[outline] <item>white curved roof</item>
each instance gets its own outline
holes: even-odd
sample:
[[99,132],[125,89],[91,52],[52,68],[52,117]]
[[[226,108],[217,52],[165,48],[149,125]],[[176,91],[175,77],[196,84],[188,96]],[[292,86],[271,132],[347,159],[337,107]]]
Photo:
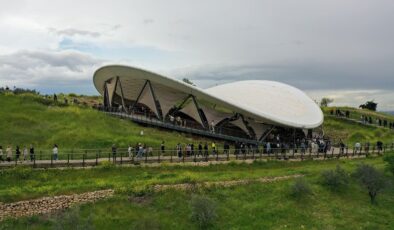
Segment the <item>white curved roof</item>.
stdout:
[[[139,86],[136,82],[139,80],[148,80],[163,87],[182,93],[194,95],[199,99],[208,101],[215,104],[220,105],[254,120],[258,122],[297,128],[314,128],[320,126],[323,122],[323,113],[317,104],[299,89],[293,87],[279,82],[258,80],[234,82],[217,86],[204,90],[174,79],[163,76],[137,68],[125,66],[113,65],[100,68],[95,72],[93,80],[95,86],[99,93],[103,95],[105,81],[114,77],[119,77],[126,92],[135,91],[139,90],[130,88]],[[125,94],[131,100],[133,96]]]

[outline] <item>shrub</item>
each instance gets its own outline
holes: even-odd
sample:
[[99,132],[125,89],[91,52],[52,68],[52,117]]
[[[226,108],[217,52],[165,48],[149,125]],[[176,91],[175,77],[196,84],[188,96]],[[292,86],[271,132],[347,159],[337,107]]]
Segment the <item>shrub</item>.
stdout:
[[216,209],[216,204],[214,201],[207,197],[196,195],[192,197],[191,204],[192,211],[191,218],[198,226],[201,229],[205,229],[212,225],[214,220],[217,218]]
[[26,180],[24,179],[29,179],[31,176],[33,171],[31,167],[25,166],[17,166],[8,172],[12,175],[19,179]]
[[116,167],[115,164],[111,163],[113,162],[107,161],[102,161],[104,162],[100,162],[98,166],[99,169],[105,171],[110,170]]
[[379,192],[385,187],[386,183],[384,176],[382,173],[372,166],[364,164],[360,164],[362,165],[359,165],[354,173],[354,177],[358,179],[361,184],[368,190],[368,195],[370,196],[371,202],[373,205],[375,203],[376,197]]
[[389,171],[393,174],[394,174],[394,154],[388,154],[390,155],[386,155],[384,158],[384,161],[387,162],[388,165],[387,166]]
[[290,191],[290,195],[293,197],[297,198],[301,198],[312,194],[312,190],[311,190],[310,186],[304,178],[297,178],[294,183],[294,184],[291,185]]
[[335,170],[329,170],[323,171],[321,175],[322,183],[323,185],[327,187],[331,190],[334,191],[338,191],[346,187],[349,182],[349,176],[344,169],[343,169],[338,165],[337,165]]

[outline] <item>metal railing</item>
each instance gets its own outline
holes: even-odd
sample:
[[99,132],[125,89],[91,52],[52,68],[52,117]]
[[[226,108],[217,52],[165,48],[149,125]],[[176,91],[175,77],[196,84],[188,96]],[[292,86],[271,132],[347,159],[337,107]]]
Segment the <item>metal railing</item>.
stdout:
[[233,148],[225,149],[206,149],[180,150],[175,148],[168,150],[155,149],[142,151],[133,150],[130,154],[126,149],[119,149],[115,152],[108,150],[97,149],[93,151],[81,150],[70,152],[60,152],[57,156],[53,154],[44,153],[40,151],[33,155],[18,155],[13,155],[11,159],[3,159],[0,163],[0,168],[11,167],[19,165],[25,165],[42,168],[59,167],[77,167],[96,166],[103,162],[111,162],[115,164],[120,164],[161,163],[165,162],[172,163],[199,162],[226,161],[235,160],[257,160],[270,159],[285,160],[296,159],[300,160],[315,159],[325,159],[365,157],[371,155],[382,155],[389,151],[394,151],[394,144],[389,145],[362,147],[358,148],[338,147],[333,147],[324,150],[317,148],[269,148],[247,148],[237,149]]

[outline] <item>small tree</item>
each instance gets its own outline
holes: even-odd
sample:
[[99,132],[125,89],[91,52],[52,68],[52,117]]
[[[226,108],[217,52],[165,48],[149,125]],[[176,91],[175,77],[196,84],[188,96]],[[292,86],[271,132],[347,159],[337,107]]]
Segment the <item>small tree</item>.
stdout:
[[362,164],[357,167],[357,168],[354,174],[355,178],[357,178],[362,185],[367,189],[371,200],[371,203],[374,204],[376,199],[377,194],[385,187],[386,183],[384,176],[384,175],[371,165]]
[[334,191],[338,191],[344,188],[348,185],[349,180],[349,176],[345,170],[343,169],[338,165],[337,165],[335,170],[327,170],[322,172],[321,176],[322,180],[322,184],[327,187],[331,190]]
[[323,107],[328,107],[330,103],[331,104],[334,100],[333,99],[324,97],[324,98],[321,99],[320,106]]
[[391,173],[394,174],[394,154],[389,154],[390,155],[386,155],[384,158],[384,161],[388,163],[388,168]]
[[359,108],[366,109],[373,111],[376,111],[377,107],[378,104],[373,101],[367,101],[366,103],[359,106]]
[[205,229],[210,226],[217,217],[216,210],[216,203],[207,197],[194,195],[191,200],[192,213],[191,217],[193,221],[197,223],[200,229]]
[[312,194],[312,190],[311,190],[310,186],[304,178],[297,178],[294,183],[294,184],[291,185],[290,190],[290,195],[295,198],[300,198],[308,196]]

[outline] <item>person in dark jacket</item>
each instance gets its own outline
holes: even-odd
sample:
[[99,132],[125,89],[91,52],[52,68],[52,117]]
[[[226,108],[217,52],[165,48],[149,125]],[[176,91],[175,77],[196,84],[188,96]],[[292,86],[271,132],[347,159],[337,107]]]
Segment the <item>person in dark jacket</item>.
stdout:
[[35,157],[34,147],[31,143],[29,151],[30,155],[30,160],[33,161]]
[[19,160],[21,152],[20,153],[20,149],[19,146],[16,146],[16,161]]

